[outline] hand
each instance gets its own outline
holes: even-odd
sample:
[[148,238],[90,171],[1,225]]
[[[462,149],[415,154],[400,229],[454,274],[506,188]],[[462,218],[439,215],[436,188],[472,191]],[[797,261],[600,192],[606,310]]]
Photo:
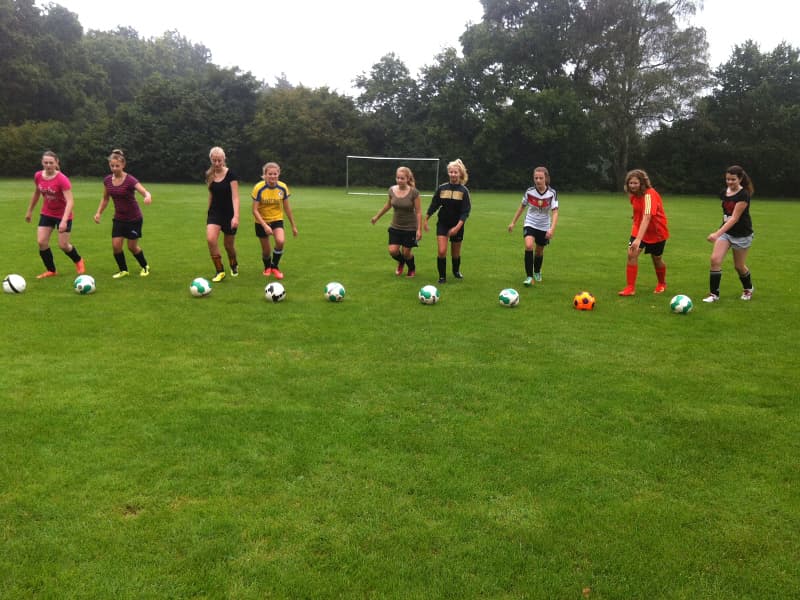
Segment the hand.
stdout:
[[293,237],[297,237],[298,235],[298,230],[296,226],[292,225],[292,229]]
[[428,232],[429,230],[429,226],[427,221],[425,221],[423,226],[424,230],[424,231]]
[[552,239],[554,233],[552,229],[551,229],[546,232],[546,239]]
[[448,232],[448,237],[452,237],[456,235],[457,234],[459,230],[457,227],[452,227]]
[[265,232],[267,235],[271,235],[273,234],[273,230],[272,229],[269,225],[265,223],[263,226],[263,228]]
[[235,216],[231,219],[231,228],[233,229],[237,229],[239,225],[239,218]]
[[377,217],[374,216],[370,218],[370,221],[373,226],[377,221]]
[[416,232],[416,241],[420,241],[422,237],[422,233],[420,229],[419,228]]
[[150,194],[148,193],[149,194],[145,194],[143,202],[147,205],[151,204],[152,200],[152,198]]
[[514,223],[510,223],[508,226],[508,231],[510,234],[513,230],[515,225]]
[[58,229],[59,233],[63,233],[67,231],[68,225],[68,223],[66,219],[62,219],[59,224],[59,225]]
[[31,212],[27,212],[25,216],[25,221],[29,223],[31,222],[31,218],[32,216]]
[[94,215],[94,219],[95,223],[99,224],[101,221],[101,212],[100,214],[99,212]]
[[715,243],[719,237],[717,233],[715,232],[713,233],[712,233],[707,236],[707,240],[711,243]]

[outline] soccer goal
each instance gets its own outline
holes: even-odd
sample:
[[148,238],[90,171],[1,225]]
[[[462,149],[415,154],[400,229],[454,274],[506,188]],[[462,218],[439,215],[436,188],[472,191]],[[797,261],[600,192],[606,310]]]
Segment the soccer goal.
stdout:
[[432,196],[439,184],[439,158],[392,157],[362,156],[348,155],[346,165],[346,193],[353,195],[386,195],[386,191],[395,181],[395,174],[398,167],[403,166],[409,167],[414,174],[417,188],[422,196]]

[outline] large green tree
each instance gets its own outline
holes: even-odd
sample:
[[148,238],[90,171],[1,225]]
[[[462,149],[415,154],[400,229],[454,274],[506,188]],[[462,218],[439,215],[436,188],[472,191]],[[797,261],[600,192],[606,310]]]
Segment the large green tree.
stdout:
[[4,125],[43,120],[68,121],[86,101],[92,85],[92,72],[81,43],[82,28],[75,14],[58,5],[52,4],[42,10],[31,0],[0,0],[0,74],[2,81],[0,88],[0,124]]
[[355,102],[363,116],[365,133],[367,137],[370,154],[401,156],[415,155],[419,153],[420,141],[417,134],[418,127],[419,95],[418,84],[410,75],[408,68],[394,53],[388,53],[372,66],[369,74],[361,73],[355,80],[356,87],[362,90]]
[[585,0],[577,8],[571,34],[573,80],[593,101],[592,117],[602,126],[604,135],[610,145],[614,185],[619,188],[630,163],[632,149],[638,147],[644,134],[662,122],[674,120],[685,114],[695,96],[708,84],[707,45],[704,29],[681,25],[696,12],[696,2],[691,0]]
[[669,126],[665,126],[648,138],[647,161],[655,166],[669,187],[677,191],[707,193],[720,185],[723,170],[731,164],[741,164],[757,183],[758,194],[777,195],[795,195],[800,186],[800,172],[796,165],[800,150],[800,50],[783,43],[771,51],[762,53],[756,43],[748,41],[734,49],[731,58],[714,72],[712,93],[700,102],[697,112]]
[[262,93],[252,124],[246,130],[254,148],[255,155],[261,162],[275,161],[281,164],[283,173],[287,181],[315,185],[345,185],[345,158],[347,154],[357,154],[366,152],[366,139],[362,133],[360,116],[352,99],[325,88],[313,89],[299,86],[293,87],[269,88]]

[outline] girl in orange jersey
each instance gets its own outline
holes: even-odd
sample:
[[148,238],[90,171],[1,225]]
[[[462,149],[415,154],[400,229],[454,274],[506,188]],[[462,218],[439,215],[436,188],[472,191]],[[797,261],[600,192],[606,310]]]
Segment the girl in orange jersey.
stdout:
[[660,294],[666,290],[666,266],[662,257],[666,242],[669,237],[667,222],[662,200],[657,191],[653,189],[647,173],[639,168],[629,172],[626,176],[624,189],[630,194],[630,202],[633,208],[633,221],[627,253],[626,287],[619,292],[620,296],[635,296],[635,286],[638,273],[638,258],[642,251],[651,255],[657,278],[657,284],[653,293]]

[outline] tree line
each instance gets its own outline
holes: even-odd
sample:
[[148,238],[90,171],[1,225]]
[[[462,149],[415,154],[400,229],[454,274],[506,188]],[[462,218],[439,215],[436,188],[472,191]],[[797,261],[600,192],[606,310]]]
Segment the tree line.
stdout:
[[731,163],[745,166],[764,195],[798,197],[800,171],[795,165],[800,149],[800,63],[797,50],[786,43],[764,52],[745,35],[727,62],[712,70],[708,67],[705,30],[690,25],[698,3],[691,0],[483,0],[483,20],[468,26],[460,37],[461,49],[445,48],[414,76],[396,54],[381,56],[368,72],[354,76],[357,97],[290,84],[285,76],[268,85],[247,72],[215,66],[208,49],[173,30],[147,40],[130,28],[84,32],[77,15],[55,3],[40,9],[32,0],[0,0],[0,176],[30,176],[45,149],[55,149],[69,175],[99,176],[108,172],[105,158],[112,148],[124,148],[140,177],[152,181],[199,181],[208,166],[208,148],[220,144],[239,173],[256,175],[266,160],[277,160],[296,185],[344,185],[346,155],[461,157],[469,167],[472,186],[487,189],[516,189],[528,184],[533,167],[546,164],[560,190],[619,190],[626,169],[644,167],[661,190],[684,193],[706,193],[722,186],[721,173]]

